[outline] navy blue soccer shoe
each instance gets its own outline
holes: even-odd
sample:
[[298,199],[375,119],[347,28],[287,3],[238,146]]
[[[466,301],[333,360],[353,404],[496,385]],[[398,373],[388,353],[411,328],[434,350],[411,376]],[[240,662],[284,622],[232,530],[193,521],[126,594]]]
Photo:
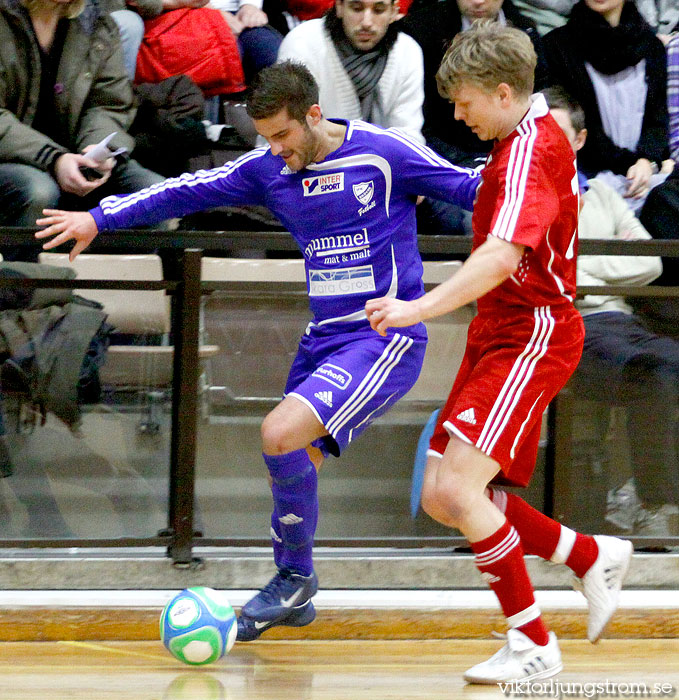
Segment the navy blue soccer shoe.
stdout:
[[310,576],[304,576],[282,568],[262,590],[242,607],[238,628],[238,641],[249,641],[258,637],[264,630],[276,625],[301,626],[308,624],[315,618],[315,610],[309,601],[318,589],[318,580],[314,571]]
[[288,616],[292,608],[299,607],[310,599],[318,591],[318,579],[314,572],[309,576],[303,576],[286,569],[281,569],[262,590],[243,606],[242,611],[243,615],[257,621],[277,621]]
[[237,635],[236,640],[242,642],[252,641],[258,638],[265,631],[272,627],[281,625],[285,626],[298,627],[304,626],[309,624],[316,618],[316,612],[312,602],[309,600],[300,606],[290,609],[288,615],[281,619],[274,621],[257,621],[249,617],[242,615],[237,619]]

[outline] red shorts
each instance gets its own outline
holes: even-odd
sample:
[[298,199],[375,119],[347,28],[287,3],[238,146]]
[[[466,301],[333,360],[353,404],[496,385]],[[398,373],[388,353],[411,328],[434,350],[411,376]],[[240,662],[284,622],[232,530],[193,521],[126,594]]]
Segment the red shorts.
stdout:
[[442,457],[451,435],[472,444],[499,463],[501,470],[493,482],[521,486],[527,486],[535,467],[543,413],[550,402],[567,381],[577,366],[582,352],[584,327],[580,314],[569,304],[561,307],[540,307],[524,311],[512,309],[504,316],[478,315],[470,324],[465,355],[446,404],[440,413],[428,454]]

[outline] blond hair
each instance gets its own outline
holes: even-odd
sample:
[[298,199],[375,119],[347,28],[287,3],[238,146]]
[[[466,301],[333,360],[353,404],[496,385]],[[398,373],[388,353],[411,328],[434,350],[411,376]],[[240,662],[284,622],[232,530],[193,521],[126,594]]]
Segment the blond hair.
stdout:
[[[72,0],[61,7],[61,16],[70,19],[78,17],[83,11],[88,0]],[[47,6],[54,7],[54,4],[48,0],[20,0],[29,13],[32,14]]]
[[532,93],[534,84],[534,73],[537,61],[535,50],[529,37],[524,31],[501,25],[493,20],[476,20],[470,29],[457,34],[446,51],[436,76],[439,94],[446,99],[463,83],[472,83],[487,91],[494,91],[500,83],[507,83],[518,96],[527,96]]

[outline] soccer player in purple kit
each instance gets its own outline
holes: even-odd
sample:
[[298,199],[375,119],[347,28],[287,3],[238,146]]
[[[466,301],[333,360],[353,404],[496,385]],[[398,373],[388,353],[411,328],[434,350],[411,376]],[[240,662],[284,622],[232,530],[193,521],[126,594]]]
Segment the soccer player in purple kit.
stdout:
[[268,206],[290,231],[304,255],[312,319],[301,339],[280,404],[265,417],[261,428],[263,456],[269,472],[273,496],[271,531],[277,573],[267,585],[243,607],[238,625],[238,641],[251,641],[275,625],[303,626],[316,617],[311,599],[319,585],[313,567],[312,549],[318,516],[317,470],[327,455],[336,455],[413,387],[422,366],[427,337],[422,323],[380,336],[371,329],[364,308],[367,300],[381,295],[410,301],[423,295],[422,264],[417,247],[415,206],[418,195],[447,200],[471,210],[480,179],[475,172],[454,166],[397,130],[385,130],[361,121],[325,119],[318,104],[318,87],[308,70],[300,64],[283,61],[260,72],[248,100],[248,112],[269,146],[256,149],[220,168],[180,176],[128,196],[106,198],[88,213],[47,210],[37,224],[48,227],[36,234],[38,238],[54,237],[43,245],[49,249],[74,238],[71,259],[84,250],[100,231],[146,225],[220,205],[255,204]]

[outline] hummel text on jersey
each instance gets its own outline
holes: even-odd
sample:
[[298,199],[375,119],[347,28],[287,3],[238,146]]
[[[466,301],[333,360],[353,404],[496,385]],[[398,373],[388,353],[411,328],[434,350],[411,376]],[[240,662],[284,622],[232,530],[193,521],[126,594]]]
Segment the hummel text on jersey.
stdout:
[[307,259],[311,260],[314,254],[320,257],[348,253],[368,248],[370,244],[368,237],[368,233],[367,228],[363,228],[360,233],[315,238],[305,247],[304,252]]
[[469,408],[458,414],[457,418],[462,421],[470,424],[475,425],[477,421],[476,420],[474,410],[473,408]]

